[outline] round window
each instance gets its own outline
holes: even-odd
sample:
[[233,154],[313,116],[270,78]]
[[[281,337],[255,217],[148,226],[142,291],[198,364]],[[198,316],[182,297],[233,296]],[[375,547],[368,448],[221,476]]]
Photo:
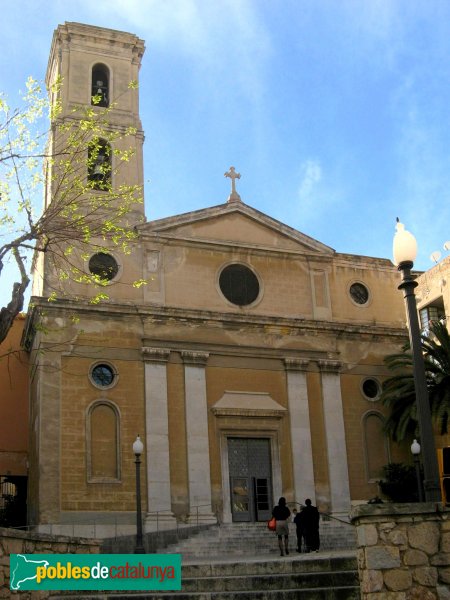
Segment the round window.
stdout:
[[117,376],[115,371],[111,366],[107,364],[101,363],[102,364],[97,364],[92,368],[90,373],[92,381],[96,386],[103,388],[111,387],[116,381]]
[[103,280],[110,281],[118,274],[119,267],[117,262],[113,256],[104,252],[100,252],[95,254],[90,258],[89,263],[89,270],[93,275],[98,277]]
[[351,285],[349,290],[352,300],[359,305],[363,305],[367,303],[369,299],[369,291],[367,287],[362,283],[356,282]]
[[240,264],[232,264],[225,267],[221,272],[219,278],[219,285],[222,293],[229,302],[239,306],[246,306],[253,303],[259,295],[260,287],[258,279],[251,269],[244,265]]
[[365,397],[370,400],[377,400],[381,392],[381,388],[379,383],[376,379],[370,378],[366,378],[362,383],[362,391]]

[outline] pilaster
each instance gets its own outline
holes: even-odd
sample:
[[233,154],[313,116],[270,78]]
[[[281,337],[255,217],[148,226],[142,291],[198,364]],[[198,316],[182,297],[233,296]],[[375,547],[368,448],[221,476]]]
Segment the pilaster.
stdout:
[[185,350],[180,353],[184,362],[185,386],[185,401],[187,441],[187,455],[189,490],[190,522],[215,522],[216,518],[213,514],[211,503],[211,490],[210,467],[209,444],[207,414],[206,375],[205,367],[209,356],[207,352]]
[[315,488],[310,423],[306,371],[310,360],[290,358],[285,358],[284,360],[287,377],[287,386],[290,421],[290,433],[292,449],[292,457],[295,501],[302,504],[305,498],[310,498],[315,505]]
[[170,353],[169,349],[162,348],[144,347],[142,353],[145,364],[146,441],[145,448],[146,455],[148,512],[145,519],[145,527],[147,531],[152,531],[157,525],[158,529],[173,527],[175,523],[175,518],[171,510],[170,464],[169,447],[168,412],[167,383],[167,363]]
[[328,462],[331,508],[332,512],[348,514],[350,507],[350,495],[347,456],[340,376],[341,362],[329,360],[322,360],[317,362],[321,370],[323,405]]

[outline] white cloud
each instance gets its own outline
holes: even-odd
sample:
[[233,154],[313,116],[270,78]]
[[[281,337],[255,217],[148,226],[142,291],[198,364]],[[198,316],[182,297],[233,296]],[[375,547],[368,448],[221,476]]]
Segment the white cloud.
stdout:
[[218,70],[222,61],[228,64],[230,56],[235,62],[235,67],[230,76],[243,80],[254,69],[249,69],[249,64],[262,63],[270,49],[270,36],[255,4],[248,0],[217,0],[213,2],[205,2],[201,0],[146,0],[97,0],[96,4],[82,0],[85,7],[101,23],[110,21],[111,17],[119,18],[123,23],[123,27],[144,37],[150,48],[156,45],[165,47],[169,52],[172,48],[179,54],[183,54],[194,59],[197,63]]
[[300,173],[301,179],[298,190],[300,201],[310,203],[313,199],[313,195],[316,190],[317,186],[321,181],[322,177],[322,169],[318,160],[309,159],[303,163],[300,168]]
[[217,121],[239,120],[243,114],[250,114],[253,134],[263,145],[267,126],[266,104],[269,84],[268,60],[273,51],[270,31],[258,4],[250,0],[215,0],[211,2],[200,0],[97,0],[95,4],[82,0],[83,5],[97,23],[133,32],[145,40],[147,48],[146,63],[151,64],[156,50],[159,60],[171,64],[173,71],[179,68],[190,82],[189,91],[194,95],[188,99],[198,111],[212,116]]

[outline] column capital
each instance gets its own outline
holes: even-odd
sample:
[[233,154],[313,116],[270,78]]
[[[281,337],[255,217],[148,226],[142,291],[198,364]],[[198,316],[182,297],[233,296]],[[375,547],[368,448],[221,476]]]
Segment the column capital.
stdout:
[[207,361],[209,356],[208,352],[199,351],[181,350],[181,356],[185,364],[190,365],[202,366],[206,366]]
[[343,364],[339,361],[331,360],[319,360],[318,365],[320,369],[322,372],[335,373],[339,373],[340,370]]
[[285,369],[288,371],[306,371],[310,360],[308,359],[292,358],[284,357]]
[[142,353],[144,361],[157,363],[162,362],[167,362],[169,358],[170,353],[170,349],[165,348],[149,347],[142,347]]

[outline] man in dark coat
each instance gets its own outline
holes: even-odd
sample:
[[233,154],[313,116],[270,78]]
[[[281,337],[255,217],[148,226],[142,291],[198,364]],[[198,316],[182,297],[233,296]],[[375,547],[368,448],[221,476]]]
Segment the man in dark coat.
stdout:
[[310,499],[306,499],[304,508],[300,512],[300,518],[301,526],[305,540],[306,548],[306,552],[318,551],[320,547],[319,527],[320,515],[318,509],[314,506],[312,504]]

